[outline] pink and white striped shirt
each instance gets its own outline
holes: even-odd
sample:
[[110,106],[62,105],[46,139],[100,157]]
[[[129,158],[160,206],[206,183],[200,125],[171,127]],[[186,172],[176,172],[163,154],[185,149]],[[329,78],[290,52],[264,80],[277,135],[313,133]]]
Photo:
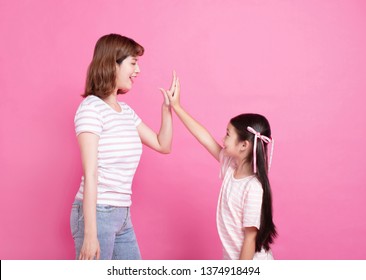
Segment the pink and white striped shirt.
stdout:
[[[244,240],[244,227],[253,227],[260,228],[260,223],[262,200],[263,190],[261,184],[255,175],[246,177],[242,179],[234,179],[235,166],[232,158],[224,155],[223,149],[220,153],[220,162],[221,168],[220,177],[223,181],[219,197],[217,212],[217,225],[218,231],[223,247],[223,258],[237,260],[239,259]],[[273,259],[272,252],[263,250],[255,254],[253,259]]]
[[[122,111],[118,113],[114,110],[102,100],[96,96],[90,95],[83,100],[77,110],[74,121],[75,125],[76,135],[85,132],[93,133],[99,136],[98,151],[98,167],[97,204],[105,204],[114,206],[127,207],[131,206],[132,183],[134,175],[139,163],[142,152],[142,144],[136,127],[141,123],[141,119],[137,115],[127,104],[119,101]],[[83,199],[84,185],[84,177],[82,177],[80,187],[76,195],[76,199]]]

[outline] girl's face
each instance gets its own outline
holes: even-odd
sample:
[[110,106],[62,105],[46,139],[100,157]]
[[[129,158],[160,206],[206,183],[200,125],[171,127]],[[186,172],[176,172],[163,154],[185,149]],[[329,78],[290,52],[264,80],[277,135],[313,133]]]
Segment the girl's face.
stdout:
[[123,91],[123,92],[127,92],[131,89],[134,82],[134,80],[140,72],[140,69],[138,63],[138,58],[136,57],[128,56],[127,58],[123,60],[121,64],[117,64],[116,68],[116,88]]
[[236,157],[234,158],[239,157],[242,146],[242,142],[238,140],[238,136],[233,125],[230,122],[227,127],[227,131],[225,136],[223,139],[223,149],[227,156]]

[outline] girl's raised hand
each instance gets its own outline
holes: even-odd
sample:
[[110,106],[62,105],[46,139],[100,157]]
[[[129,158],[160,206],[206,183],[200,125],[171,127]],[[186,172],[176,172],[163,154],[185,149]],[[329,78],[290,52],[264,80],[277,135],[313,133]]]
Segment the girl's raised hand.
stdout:
[[168,91],[167,93],[169,100],[170,104],[173,108],[174,109],[180,106],[180,83],[179,78],[176,78],[176,83],[173,93],[172,91]]
[[163,94],[164,98],[164,104],[167,106],[171,105],[170,104],[170,100],[169,95],[174,94],[175,88],[176,88],[177,80],[176,73],[177,72],[173,71],[173,76],[171,85],[169,90],[164,90],[166,89],[160,88],[160,89]]

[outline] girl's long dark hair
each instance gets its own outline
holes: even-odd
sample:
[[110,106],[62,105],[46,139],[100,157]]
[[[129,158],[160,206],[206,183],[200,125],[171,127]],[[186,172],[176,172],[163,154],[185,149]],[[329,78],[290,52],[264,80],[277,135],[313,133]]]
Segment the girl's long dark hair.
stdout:
[[[277,235],[276,227],[273,221],[272,208],[272,197],[270,183],[268,177],[268,167],[267,144],[258,139],[256,151],[256,155],[257,171],[256,176],[262,185],[263,192],[260,227],[256,239],[256,252],[260,251],[262,247],[266,250],[269,250],[272,243]],[[247,127],[250,126],[262,135],[271,138],[271,129],[268,121],[264,116],[257,114],[241,114],[231,119],[230,122],[234,127],[238,135],[238,140],[243,141],[247,140],[254,144],[254,135],[247,130]],[[251,153],[248,159],[249,161],[253,162],[253,153]]]

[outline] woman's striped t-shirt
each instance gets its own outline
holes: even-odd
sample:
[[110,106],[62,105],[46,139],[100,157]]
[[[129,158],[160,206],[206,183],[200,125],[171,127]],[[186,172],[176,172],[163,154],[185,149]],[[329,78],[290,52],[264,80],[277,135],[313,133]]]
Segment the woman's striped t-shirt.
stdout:
[[[97,204],[105,204],[115,206],[128,207],[131,205],[132,181],[142,153],[142,144],[136,127],[141,123],[141,120],[135,112],[125,103],[119,101],[122,111],[118,112],[114,110],[102,100],[95,96],[87,96],[82,102],[77,110],[74,121],[75,125],[76,135],[85,132],[93,133],[99,136],[98,153],[98,167]],[[84,187],[84,176],[82,176],[80,187],[76,195],[76,199],[83,199]]]

